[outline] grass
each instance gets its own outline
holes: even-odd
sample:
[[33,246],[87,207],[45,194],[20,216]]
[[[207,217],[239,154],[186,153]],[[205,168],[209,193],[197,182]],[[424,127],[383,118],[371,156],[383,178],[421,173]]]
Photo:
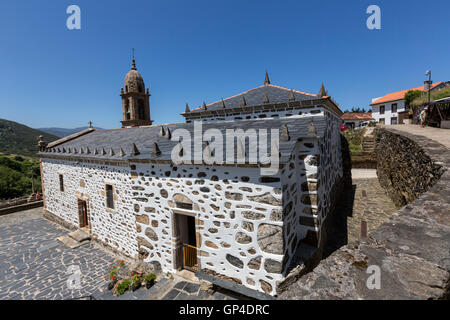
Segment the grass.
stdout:
[[[450,87],[448,87],[437,91],[431,92],[431,101],[436,100],[442,99],[443,98],[450,97]],[[429,94],[425,93],[420,97],[415,99],[411,102],[411,106],[415,106],[416,107],[422,105],[427,102],[428,102],[428,95]]]
[[349,148],[352,155],[352,156],[357,155],[361,155],[363,152],[362,143],[363,139],[363,135],[365,131],[365,129],[351,129],[344,131],[344,135],[347,140],[349,144]]

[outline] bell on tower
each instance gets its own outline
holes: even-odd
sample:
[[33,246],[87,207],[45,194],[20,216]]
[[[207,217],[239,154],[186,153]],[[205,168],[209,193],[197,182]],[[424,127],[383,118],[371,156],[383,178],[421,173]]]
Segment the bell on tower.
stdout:
[[150,94],[148,88],[146,89],[143,79],[139,72],[137,70],[134,57],[134,48],[133,51],[132,68],[127,74],[125,78],[125,90],[123,87],[120,95],[122,99],[123,114],[122,127],[130,127],[150,125],[154,122],[150,119],[150,109],[149,100]]

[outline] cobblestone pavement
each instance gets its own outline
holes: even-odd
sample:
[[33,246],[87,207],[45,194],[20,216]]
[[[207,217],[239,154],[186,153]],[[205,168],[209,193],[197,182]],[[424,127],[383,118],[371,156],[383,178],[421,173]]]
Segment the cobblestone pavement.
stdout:
[[397,210],[392,201],[385,192],[385,191],[380,185],[377,178],[370,179],[353,179],[353,186],[355,189],[352,214],[347,218],[348,240],[349,243],[360,239],[361,221],[364,220],[367,222],[368,233],[387,221]]
[[369,178],[359,179],[352,179],[352,188],[344,190],[337,204],[336,210],[335,214],[331,217],[330,226],[327,235],[327,241],[325,246],[324,259],[342,246],[360,239],[361,227],[361,221],[367,221],[367,234],[385,222],[392,216],[396,214],[397,210],[393,203],[379,183],[377,178]]
[[[106,290],[106,281],[102,278],[115,258],[90,243],[72,250],[67,248],[55,239],[58,237],[67,234],[68,231],[59,226],[40,217],[43,208],[37,208],[0,217],[0,300],[5,299],[73,299],[91,295]],[[67,270],[69,266],[78,266],[81,272],[81,289],[68,289],[68,279],[74,273]]]
[[[231,300],[241,298],[228,291],[219,289],[211,293],[200,290],[199,284],[186,281],[177,276],[169,278],[165,277],[160,278],[150,290],[143,287],[133,292],[129,291],[120,296],[114,296],[111,291],[107,290],[107,281],[103,278],[116,257],[96,244],[90,243],[74,249],[67,248],[55,238],[67,234],[68,230],[42,217],[42,207],[29,210],[0,216],[0,300],[45,300],[82,299],[109,300],[153,300],[157,299],[172,300]],[[81,289],[69,289],[68,284],[69,277],[74,273],[68,273],[69,266],[79,266],[81,273]]]

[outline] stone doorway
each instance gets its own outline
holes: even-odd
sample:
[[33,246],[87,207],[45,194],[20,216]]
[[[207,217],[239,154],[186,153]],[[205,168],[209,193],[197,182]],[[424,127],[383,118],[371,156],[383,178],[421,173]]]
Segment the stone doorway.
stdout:
[[173,217],[174,229],[173,227],[174,236],[173,234],[175,249],[174,247],[175,263],[175,269],[179,270],[183,269],[194,270],[198,270],[198,249],[195,216],[187,213],[174,210]]
[[86,200],[78,199],[78,206],[79,220],[79,224],[80,228],[88,231],[90,226],[89,221],[88,209],[87,202]]

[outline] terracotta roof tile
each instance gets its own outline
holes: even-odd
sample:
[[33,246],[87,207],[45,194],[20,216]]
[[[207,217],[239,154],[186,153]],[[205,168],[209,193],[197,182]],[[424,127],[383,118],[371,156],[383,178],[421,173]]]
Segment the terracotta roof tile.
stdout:
[[373,120],[371,113],[360,113],[346,112],[348,113],[344,113],[341,117],[342,120]]
[[[403,90],[391,93],[389,93],[377,99],[370,104],[371,105],[372,105],[389,102],[392,101],[404,99],[404,95],[409,91],[412,90],[416,90],[425,91],[423,86],[419,86],[419,87]],[[433,88],[442,83],[443,82],[439,82],[432,84],[432,88]]]

